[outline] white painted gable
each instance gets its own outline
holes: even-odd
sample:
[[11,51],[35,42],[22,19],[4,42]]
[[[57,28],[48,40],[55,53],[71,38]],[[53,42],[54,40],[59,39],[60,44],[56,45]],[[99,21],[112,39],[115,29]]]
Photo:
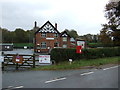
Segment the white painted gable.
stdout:
[[61,36],[65,37],[69,36],[65,33]]
[[51,26],[48,22],[39,32],[50,33],[57,33],[57,31],[53,28],[55,27]]

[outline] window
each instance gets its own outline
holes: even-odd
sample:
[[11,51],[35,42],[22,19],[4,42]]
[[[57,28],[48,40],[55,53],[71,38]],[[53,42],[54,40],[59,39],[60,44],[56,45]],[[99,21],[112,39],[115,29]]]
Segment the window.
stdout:
[[54,45],[54,47],[58,47],[58,42],[55,42]]
[[40,45],[36,45],[38,46],[35,48],[40,49]]
[[41,37],[46,37],[46,33],[41,33]]
[[67,41],[67,37],[63,37],[63,41]]
[[46,43],[44,42],[41,43],[41,48],[46,48]]
[[58,37],[58,34],[54,34],[54,37]]
[[67,45],[65,44],[64,43],[63,48],[67,48]]

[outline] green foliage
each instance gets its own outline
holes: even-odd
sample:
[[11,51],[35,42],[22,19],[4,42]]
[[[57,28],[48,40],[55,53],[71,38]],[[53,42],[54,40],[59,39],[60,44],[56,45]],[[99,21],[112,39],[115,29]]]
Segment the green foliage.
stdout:
[[68,61],[70,59],[76,60],[85,59],[93,59],[107,57],[120,56],[120,53],[117,51],[120,50],[120,47],[112,47],[110,48],[98,48],[86,49],[82,49],[82,54],[78,54],[76,53],[76,49],[68,49],[58,48],[52,49],[51,54],[52,61],[53,60],[55,60],[57,64],[59,62]]
[[87,47],[94,48],[100,47],[104,47],[105,46],[101,43],[89,43],[88,42]]
[[98,66],[106,64],[112,64],[110,63],[114,64],[118,63],[120,59],[120,57],[108,57],[106,58],[92,59],[88,60],[82,59],[74,61],[70,64],[68,61],[62,62],[61,62],[58,64],[53,65],[39,66],[31,70],[58,70],[73,69],[88,68],[90,67],[88,66],[90,66],[94,67],[95,65],[95,67]]
[[84,40],[89,43],[95,43],[99,42],[98,37],[100,35],[96,34],[98,35],[89,34],[84,35],[80,36],[79,37],[79,38]]
[[24,46],[27,46],[29,48],[33,48],[33,43],[13,43],[14,48],[24,48]]
[[[119,26],[120,22],[119,24],[120,20],[119,18],[120,16],[120,1],[118,2],[108,2],[110,3],[106,4],[105,11],[105,17],[106,17],[108,21],[107,24],[104,24],[102,25],[103,27],[100,33],[101,33],[100,36],[101,40],[104,44],[111,43],[111,40],[114,46],[120,46],[120,30]],[[111,38],[112,36],[112,39]]]
[[70,36],[74,38],[78,38],[78,37],[77,30],[76,32],[73,28],[72,30],[65,29],[65,30]]
[[34,32],[33,28],[32,30],[28,30],[26,31],[22,29],[18,28],[14,31],[10,31],[6,29],[2,28],[0,28],[0,30],[2,33],[2,42],[5,43],[33,43]]

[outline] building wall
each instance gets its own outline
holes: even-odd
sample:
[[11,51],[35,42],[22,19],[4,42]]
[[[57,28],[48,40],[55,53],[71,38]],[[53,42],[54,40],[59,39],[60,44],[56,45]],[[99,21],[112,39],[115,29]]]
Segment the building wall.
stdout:
[[[67,36],[67,41],[63,41],[63,37],[60,37],[60,34],[58,34],[58,37],[54,37],[54,33],[46,33],[46,37],[42,38],[44,37],[41,37],[41,33],[36,33],[36,42],[35,47],[36,45],[36,50],[34,51],[39,52],[49,52],[51,48],[55,48],[54,45],[55,42],[58,42],[58,47],[64,48],[63,47],[63,45],[67,45],[66,49],[67,48],[74,48],[75,46],[71,44],[70,39],[71,38]],[[44,48],[41,48],[41,42],[45,42],[46,44],[46,48],[42,49]],[[75,43],[75,42],[74,41],[74,43]]]
[[[50,48],[55,48],[54,43],[56,43],[57,44],[58,42],[58,46],[56,47],[65,48],[75,48],[76,44],[76,42],[73,38],[71,41],[71,38],[67,33],[66,31],[60,33],[57,29],[57,25],[56,22],[54,27],[48,20],[42,27],[37,29],[35,33],[35,45],[34,49],[35,47],[35,52],[39,51],[40,52],[48,52],[52,49]],[[46,33],[46,37],[42,38],[44,37],[41,37],[41,35],[43,32]],[[63,41],[64,36],[65,37],[67,37],[67,41]],[[54,37],[55,32],[56,33],[58,34],[58,37]],[[35,28],[37,25],[36,24],[38,23],[35,22]],[[42,49],[41,47],[41,42],[43,47]],[[43,44],[44,42],[44,46]],[[74,42],[71,42],[72,41]]]
[[[36,44],[35,45],[37,48],[36,49],[39,49],[37,51],[40,50],[41,52],[48,52],[51,48],[54,48],[54,44],[55,42],[58,42],[58,47],[61,47],[59,46],[60,45],[60,35],[58,35],[58,37],[54,37],[54,33],[46,33],[46,37],[43,38],[43,37],[41,37],[41,33],[38,33],[36,34]],[[43,49],[43,48],[41,48],[41,43],[44,42],[46,43],[46,48]],[[39,48],[38,48],[39,47]]]
[[60,47],[63,47],[63,45],[67,45],[67,48],[70,48],[70,37],[66,37],[67,39],[67,41],[63,41],[63,37],[61,37],[60,40]]

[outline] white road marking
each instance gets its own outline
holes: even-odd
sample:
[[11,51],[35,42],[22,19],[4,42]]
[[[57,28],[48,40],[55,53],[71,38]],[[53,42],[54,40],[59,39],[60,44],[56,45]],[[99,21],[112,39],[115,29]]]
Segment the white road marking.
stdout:
[[104,70],[112,69],[113,68],[117,68],[119,66],[113,66],[115,67],[111,67],[103,69]]
[[14,86],[8,86],[8,88],[12,88]]
[[81,74],[79,75],[86,75],[94,73],[95,72],[90,72]]
[[12,86],[7,86],[9,87],[5,90],[14,89],[23,88],[25,86],[16,86],[18,87]]
[[54,80],[47,81],[44,83],[49,83],[61,80],[65,80],[67,78],[63,77],[65,78],[54,79]]
[[19,86],[17,87],[13,87],[16,88],[23,88],[25,86]]

